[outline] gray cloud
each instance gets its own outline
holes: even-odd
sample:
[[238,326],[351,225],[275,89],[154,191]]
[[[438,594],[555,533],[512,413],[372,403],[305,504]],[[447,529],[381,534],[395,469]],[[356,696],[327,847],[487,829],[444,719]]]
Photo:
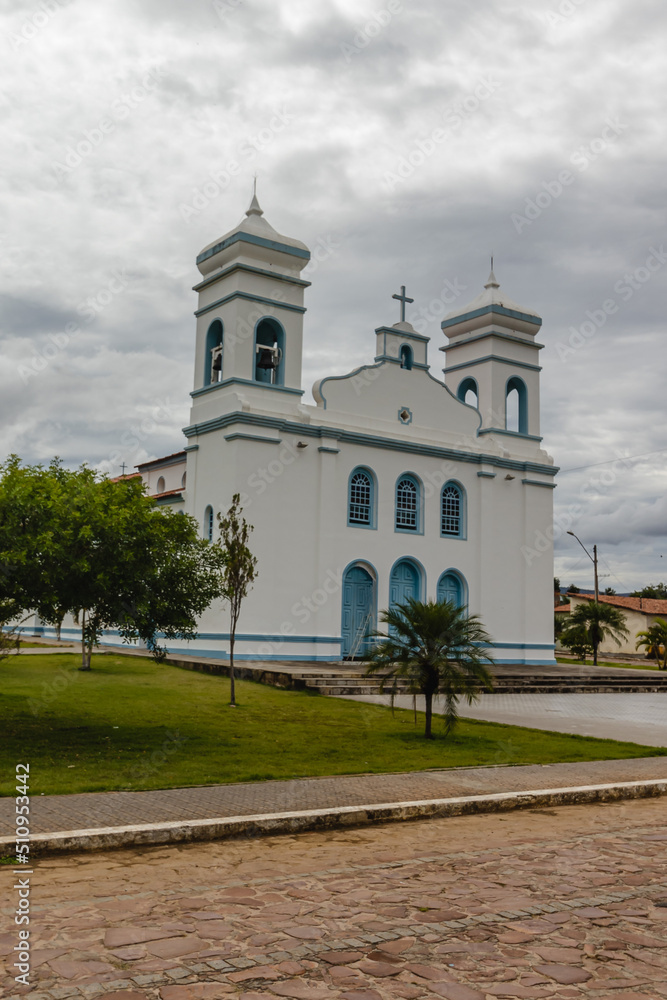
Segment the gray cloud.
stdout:
[[[0,446],[33,461],[59,453],[71,464],[86,460],[112,471],[120,452],[129,464],[179,447],[188,409],[194,339],[194,258],[201,248],[239,222],[256,172],[265,215],[278,230],[315,244],[329,240],[337,246],[311,275],[305,337],[304,386],[323,374],[345,371],[374,357],[374,327],[396,318],[391,295],[404,282],[420,308],[438,296],[446,279],[468,286],[460,301],[472,299],[484,283],[493,250],[502,287],[544,317],[542,393],[544,446],[564,469],[665,448],[663,319],[667,265],[643,280],[647,255],[667,241],[665,230],[664,11],[650,0],[576,3],[568,16],[549,0],[527,5],[426,0],[380,18],[388,2],[290,0],[101,2],[92,6],[62,1],[45,23],[32,9],[0,5],[7,83],[0,105],[6,137],[0,152],[0,293],[3,306],[0,381]],[[658,455],[626,466],[607,487],[593,469],[561,475],[555,497],[557,514],[579,506],[574,529],[588,545],[598,541],[612,570],[631,588],[659,576],[666,551],[664,458]],[[584,586],[590,566],[568,537],[557,539],[557,571]],[[69,321],[79,326],[44,368],[25,378],[20,367],[41,362]],[[223,179],[220,193],[193,215],[184,210],[212,175]],[[439,373],[444,339],[435,320],[429,325],[431,365]],[[616,307],[589,336],[589,325],[611,299]],[[540,210],[517,226],[530,201]],[[558,191],[558,175],[565,169],[573,178]],[[266,134],[277,112],[284,126]],[[159,421],[150,414],[166,400]]]

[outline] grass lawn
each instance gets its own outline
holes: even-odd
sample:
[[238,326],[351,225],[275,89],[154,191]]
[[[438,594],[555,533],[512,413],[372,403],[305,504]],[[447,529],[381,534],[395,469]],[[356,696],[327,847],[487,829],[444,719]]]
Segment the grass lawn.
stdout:
[[[648,670],[658,670],[659,668],[654,660],[648,660],[642,663],[628,662],[623,663],[598,660],[598,667],[608,667],[637,669]],[[558,663],[571,664],[583,666],[592,666],[592,659],[588,659],[585,664],[580,660],[572,658],[573,659],[560,657],[556,658]]]
[[316,693],[285,691],[249,682],[238,682],[238,709],[228,708],[229,681],[154,663],[151,659],[109,654],[94,657],[91,673],[78,672],[79,657],[67,654],[6,658],[1,664],[0,716],[2,723],[0,795],[15,794],[13,778],[17,762],[30,764],[30,794],[157,788],[348,773],[385,772],[461,766],[611,759],[666,754],[657,748],[462,719],[454,735],[445,740],[435,719],[436,741],[423,739],[423,715],[414,727],[413,712],[374,705],[327,698]]

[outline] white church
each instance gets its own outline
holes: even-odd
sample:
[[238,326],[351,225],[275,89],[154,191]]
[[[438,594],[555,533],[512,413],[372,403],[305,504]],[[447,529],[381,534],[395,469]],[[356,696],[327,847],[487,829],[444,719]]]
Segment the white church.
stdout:
[[[195,517],[205,538],[216,538],[218,512],[228,509],[233,493],[241,493],[245,517],[254,527],[250,545],[258,560],[258,577],[243,606],[235,647],[238,660],[332,661],[361,656],[382,610],[407,598],[453,600],[479,615],[494,641],[492,654],[498,663],[553,664],[553,553],[548,549],[535,558],[534,541],[551,535],[555,466],[541,446],[539,386],[540,317],[506,297],[492,272],[480,296],[443,319],[444,382],[430,373],[429,340],[405,321],[405,288],[399,297],[402,321],[375,329],[375,351],[369,336],[369,363],[347,374],[326,376],[313,386],[314,406],[303,402],[302,371],[304,292],[310,283],[299,276],[311,257],[307,246],[274,230],[254,197],[241,223],[200,252],[194,387],[184,450],[138,467],[151,496]],[[202,618],[196,642],[171,644],[171,650],[224,659],[229,649],[227,608],[217,602]]]

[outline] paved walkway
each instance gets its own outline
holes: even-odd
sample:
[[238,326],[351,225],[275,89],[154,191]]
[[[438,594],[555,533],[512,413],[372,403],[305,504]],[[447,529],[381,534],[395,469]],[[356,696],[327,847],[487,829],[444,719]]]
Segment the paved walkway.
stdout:
[[[624,760],[542,765],[482,767],[389,774],[359,775],[219,785],[150,791],[91,793],[40,796],[31,800],[31,834],[103,828],[124,827],[129,825],[262,815],[309,810],[409,802],[460,797],[649,780],[667,780],[667,760],[667,756]],[[13,798],[1,798],[0,803],[0,836],[10,836],[15,822]]]
[[12,921],[17,899],[9,879],[3,903],[8,932],[0,935],[0,953],[8,961],[3,996],[47,1000],[233,1000],[439,1000],[493,1000],[499,998],[562,1000],[660,1000],[667,997],[667,865],[664,799],[431,821],[378,828],[74,856],[38,861],[30,878],[30,985],[17,988],[12,978],[17,933]]
[[[667,691],[656,693],[561,693],[557,694],[513,693],[483,694],[471,707],[462,700],[459,704],[459,713],[463,717],[573,734],[618,740],[663,748],[667,747]],[[345,695],[337,697],[380,704],[390,704],[389,695]],[[412,708],[413,696],[396,696],[395,707]],[[417,699],[417,709],[424,712],[424,699],[420,695]],[[434,711],[441,711],[438,699]]]

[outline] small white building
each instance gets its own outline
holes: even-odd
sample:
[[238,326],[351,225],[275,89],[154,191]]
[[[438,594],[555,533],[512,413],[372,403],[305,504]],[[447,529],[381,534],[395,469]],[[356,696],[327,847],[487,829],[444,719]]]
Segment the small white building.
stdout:
[[[254,527],[250,545],[258,560],[258,577],[242,608],[235,651],[239,659],[335,661],[364,652],[366,634],[378,625],[378,612],[409,597],[454,599],[479,615],[494,640],[493,656],[500,663],[550,664],[554,662],[553,611],[552,494],[556,470],[540,439],[538,315],[512,302],[499,288],[493,270],[479,297],[444,320],[445,382],[430,373],[427,338],[405,321],[379,327],[369,339],[369,363],[349,373],[322,377],[313,388],[316,405],[304,404],[301,378],[305,280],[300,275],[310,256],[307,246],[272,229],[255,198],[240,224],[202,250],[196,260],[200,272],[192,408],[183,451],[138,467],[152,495],[196,517],[206,538],[216,538],[218,512],[227,510],[234,493],[241,493],[245,516]],[[228,611],[219,603],[203,615],[198,640],[170,647],[210,658],[228,655]],[[399,300],[404,318],[405,290]]]

